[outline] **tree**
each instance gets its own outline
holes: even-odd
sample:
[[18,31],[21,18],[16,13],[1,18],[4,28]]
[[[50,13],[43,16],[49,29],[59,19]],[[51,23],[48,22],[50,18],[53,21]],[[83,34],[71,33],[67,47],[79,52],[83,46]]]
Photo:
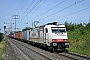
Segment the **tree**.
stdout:
[[28,27],[24,27],[26,28],[22,29],[22,31],[30,30],[31,29],[32,31],[32,28]]
[[89,29],[90,29],[90,21],[86,24],[86,28]]
[[67,31],[73,31],[75,28],[75,24],[71,22],[69,24],[67,21],[63,24],[65,24]]

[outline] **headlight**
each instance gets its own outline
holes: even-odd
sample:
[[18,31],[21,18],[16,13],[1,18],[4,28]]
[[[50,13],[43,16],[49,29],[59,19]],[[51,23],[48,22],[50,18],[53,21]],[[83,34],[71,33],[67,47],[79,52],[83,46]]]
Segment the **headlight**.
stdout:
[[53,41],[55,41],[54,39]]
[[53,43],[53,46],[57,46],[57,43]]
[[67,41],[66,39],[65,41]]
[[65,43],[65,45],[69,45],[69,43]]

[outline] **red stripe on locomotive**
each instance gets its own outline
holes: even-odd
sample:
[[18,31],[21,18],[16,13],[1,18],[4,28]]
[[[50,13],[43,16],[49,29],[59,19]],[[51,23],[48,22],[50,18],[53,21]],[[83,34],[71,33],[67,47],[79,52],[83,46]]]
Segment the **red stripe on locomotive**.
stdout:
[[52,39],[52,42],[68,42],[68,39]]

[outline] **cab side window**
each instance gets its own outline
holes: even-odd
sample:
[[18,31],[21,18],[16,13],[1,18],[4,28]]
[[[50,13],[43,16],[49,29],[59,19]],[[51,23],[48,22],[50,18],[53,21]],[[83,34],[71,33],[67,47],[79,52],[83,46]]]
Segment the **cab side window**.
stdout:
[[46,27],[46,33],[48,33],[48,29]]

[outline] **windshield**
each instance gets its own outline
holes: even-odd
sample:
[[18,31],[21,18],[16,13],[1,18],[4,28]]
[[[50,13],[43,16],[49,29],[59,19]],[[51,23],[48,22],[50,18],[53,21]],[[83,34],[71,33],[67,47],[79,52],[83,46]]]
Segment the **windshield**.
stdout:
[[60,33],[65,32],[66,32],[65,29],[52,29],[52,33],[62,32]]

